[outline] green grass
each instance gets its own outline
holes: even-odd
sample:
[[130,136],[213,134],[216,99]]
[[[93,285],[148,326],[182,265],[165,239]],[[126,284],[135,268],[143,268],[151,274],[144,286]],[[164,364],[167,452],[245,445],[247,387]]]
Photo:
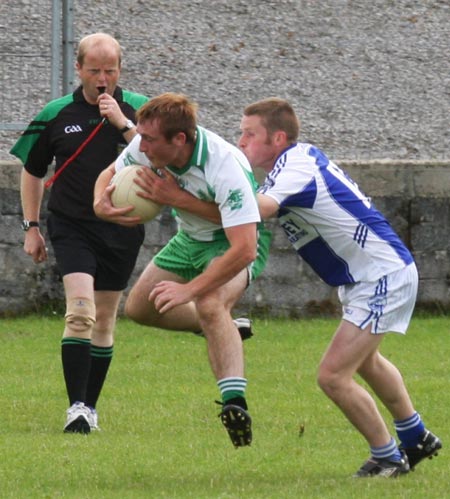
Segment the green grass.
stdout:
[[220,408],[213,403],[219,394],[207,362],[204,340],[191,335],[144,328],[122,319],[118,322],[114,361],[98,407],[102,431],[87,436],[62,434],[67,402],[60,363],[60,339],[62,322],[60,318],[27,317],[0,321],[1,360],[0,365],[0,498],[215,498],[219,499],[258,498],[384,498],[443,498],[449,496],[448,479],[450,468],[447,450],[450,434],[447,422],[450,403],[448,356],[450,349],[450,317],[415,317],[407,336],[391,335],[383,342],[382,352],[402,370],[417,408],[430,428],[442,438],[445,448],[438,458],[420,464],[415,472],[396,480],[377,479],[357,480],[350,477],[368,455],[367,444],[316,386],[315,373],[322,354],[337,324],[336,320],[319,319],[299,321],[254,320],[256,336],[245,344],[249,384],[247,393],[253,419],[254,442],[250,448],[234,449],[217,416]]

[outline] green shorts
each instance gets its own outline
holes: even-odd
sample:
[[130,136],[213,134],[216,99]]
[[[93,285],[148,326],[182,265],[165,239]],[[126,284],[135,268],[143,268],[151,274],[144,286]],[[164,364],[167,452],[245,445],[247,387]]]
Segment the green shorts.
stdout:
[[[224,254],[231,247],[224,233],[223,237],[207,242],[194,240],[183,231],[179,231],[174,237],[172,237],[165,247],[154,256],[153,263],[160,268],[176,274],[189,281],[201,274],[213,259]],[[248,267],[249,279],[251,281],[261,274],[265,267],[268,258],[271,239],[271,233],[260,223],[258,229],[259,233],[257,257]]]

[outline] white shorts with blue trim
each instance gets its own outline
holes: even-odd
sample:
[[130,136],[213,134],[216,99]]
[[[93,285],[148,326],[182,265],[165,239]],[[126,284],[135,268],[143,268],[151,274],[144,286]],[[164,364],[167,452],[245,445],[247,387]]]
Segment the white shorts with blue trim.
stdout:
[[361,329],[365,329],[371,323],[371,333],[376,334],[391,332],[405,334],[413,312],[416,300],[418,287],[418,275],[416,265],[413,263],[397,271],[384,276],[375,282],[364,282],[340,286],[337,291],[343,310],[343,319],[354,324]]

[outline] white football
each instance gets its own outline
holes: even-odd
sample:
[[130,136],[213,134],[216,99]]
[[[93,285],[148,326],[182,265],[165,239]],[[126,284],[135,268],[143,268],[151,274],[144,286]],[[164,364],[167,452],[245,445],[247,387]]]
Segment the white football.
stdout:
[[162,209],[161,205],[137,195],[138,191],[142,192],[142,189],[133,181],[137,176],[137,170],[140,168],[145,168],[145,166],[134,165],[125,167],[115,174],[111,180],[111,185],[116,185],[112,193],[111,198],[113,206],[117,208],[127,207],[131,205],[135,208],[126,215],[129,216],[140,216],[143,222],[150,221],[158,215]]

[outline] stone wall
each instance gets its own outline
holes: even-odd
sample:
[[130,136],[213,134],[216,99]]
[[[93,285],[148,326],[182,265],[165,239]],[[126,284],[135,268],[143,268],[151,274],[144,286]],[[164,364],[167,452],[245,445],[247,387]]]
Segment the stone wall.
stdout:
[[[349,161],[338,162],[359,184],[363,190],[371,195],[378,209],[382,211],[413,252],[419,268],[420,279],[418,307],[447,312],[450,308],[450,204],[449,199],[450,163],[434,161],[393,161],[385,160],[367,162]],[[35,265],[22,249],[23,233],[20,228],[21,214],[19,187],[20,164],[12,162],[2,162],[0,169],[0,316],[13,315],[32,311],[61,312],[63,300],[62,286],[50,247],[50,259],[45,264]],[[247,291],[236,310],[255,316],[285,316],[294,317],[339,313],[336,292],[317,278],[307,265],[296,256],[284,235],[275,223],[270,223],[274,236],[270,259],[265,272]],[[146,225],[146,237],[130,285],[134,282],[149,260],[176,230],[168,211],[163,211],[162,215]]]

